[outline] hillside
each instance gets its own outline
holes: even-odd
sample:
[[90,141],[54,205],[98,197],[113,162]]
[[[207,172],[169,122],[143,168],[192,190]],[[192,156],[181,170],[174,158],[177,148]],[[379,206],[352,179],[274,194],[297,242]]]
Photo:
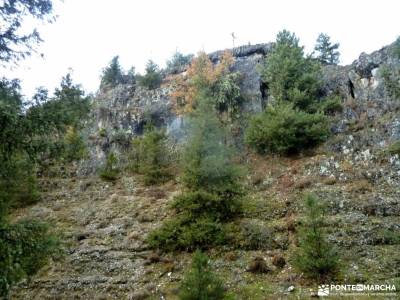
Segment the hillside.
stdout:
[[[323,80],[324,93],[341,95],[343,110],[332,117],[331,136],[326,142],[313,149],[292,156],[260,155],[246,149],[241,154],[239,159],[248,172],[244,181],[248,193],[245,199],[243,213],[233,221],[240,228],[243,247],[224,246],[208,249],[213,269],[222,279],[228,289],[240,299],[308,299],[312,294],[313,283],[294,270],[290,260],[297,243],[297,235],[302,216],[302,201],[304,193],[313,193],[321,200],[327,211],[326,217],[328,240],[340,249],[341,272],[337,282],[400,285],[400,154],[388,150],[400,137],[400,102],[389,98],[379,71],[384,65],[396,66],[400,63],[389,55],[392,45],[370,54],[361,54],[359,59],[349,66],[323,66]],[[94,99],[89,120],[85,120],[84,134],[88,141],[89,157],[64,167],[52,166],[39,180],[42,198],[39,203],[12,212],[13,219],[34,218],[49,222],[64,238],[66,254],[62,260],[51,262],[30,280],[17,285],[12,292],[13,299],[176,299],[179,284],[191,261],[191,253],[183,251],[165,253],[150,249],[146,239],[149,233],[175,214],[170,207],[173,198],[183,190],[178,170],[167,183],[149,186],[143,185],[142,176],[125,172],[114,182],[105,182],[98,177],[97,170],[105,162],[108,152],[118,153],[120,167],[128,160],[126,145],[122,142],[142,133],[149,114],[158,128],[165,128],[174,149],[186,140],[186,117],[175,113],[170,96],[177,74],[168,74],[159,88],[152,90],[133,84],[122,84],[101,89]],[[270,101],[269,87],[264,85],[255,67],[269,54],[271,44],[237,47],[231,50],[234,60],[232,70],[241,73],[240,87],[245,99],[240,113],[249,116],[262,111]],[[261,257],[267,266],[263,273],[252,272],[252,266]],[[219,63],[223,51],[209,54],[212,63]],[[248,242],[257,244],[258,250],[249,250]]]

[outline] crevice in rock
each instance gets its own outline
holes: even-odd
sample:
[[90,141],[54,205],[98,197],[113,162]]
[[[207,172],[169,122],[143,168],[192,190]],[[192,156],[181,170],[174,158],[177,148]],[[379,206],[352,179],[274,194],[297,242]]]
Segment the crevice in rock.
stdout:
[[348,83],[349,93],[353,99],[355,98],[354,89],[354,85],[350,79],[349,78]]
[[143,135],[145,126],[146,126],[147,122],[146,120],[140,120],[142,121],[136,122],[138,123],[134,125],[136,125],[134,129],[134,133],[137,135]]
[[268,86],[265,82],[261,81],[260,82],[260,87],[261,97],[261,101],[262,109],[264,110],[266,106],[268,95]]

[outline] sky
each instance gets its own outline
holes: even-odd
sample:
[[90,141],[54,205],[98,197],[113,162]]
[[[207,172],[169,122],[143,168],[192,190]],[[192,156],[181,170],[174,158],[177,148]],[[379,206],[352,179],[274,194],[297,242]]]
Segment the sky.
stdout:
[[[101,72],[114,55],[119,55],[121,64],[126,70],[135,65],[137,71],[142,72],[147,61],[151,59],[163,67],[166,61],[177,51],[184,53],[196,53],[201,50],[209,52],[232,47],[233,43],[231,33],[236,34],[235,45],[263,43],[273,41],[280,30],[287,29],[296,33],[307,52],[312,51],[319,32],[327,33],[333,42],[340,42],[341,64],[348,64],[357,59],[361,52],[369,53],[393,42],[400,33],[400,0],[338,0],[334,1],[320,0],[186,0],[63,0],[54,0],[57,19],[53,24],[38,24],[38,29],[44,41],[37,48],[37,54],[20,62],[18,66],[0,70],[7,78],[20,78],[23,93],[28,96],[32,96],[37,86],[43,86],[52,91],[58,86],[63,75],[71,70],[75,82],[80,83],[87,92],[96,92],[99,85]],[[36,25],[31,22],[24,25],[31,27]]]

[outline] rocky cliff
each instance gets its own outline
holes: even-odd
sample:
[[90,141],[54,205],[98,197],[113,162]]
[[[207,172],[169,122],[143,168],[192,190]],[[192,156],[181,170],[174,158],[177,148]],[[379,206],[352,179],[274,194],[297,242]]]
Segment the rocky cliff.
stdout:
[[[298,227],[302,219],[302,200],[304,193],[314,193],[325,206],[328,239],[339,249],[342,270],[337,283],[350,284],[395,284],[400,291],[400,159],[398,154],[388,151],[389,146],[400,139],[400,101],[391,100],[387,94],[379,71],[384,65],[399,66],[400,62],[389,57],[389,46],[370,54],[361,54],[359,59],[347,66],[325,66],[323,75],[325,94],[340,94],[344,112],[332,118],[334,133],[326,143],[309,153],[292,157],[259,156],[249,153],[243,164],[250,171],[244,183],[248,191],[245,206],[245,214],[235,221],[240,229],[237,237],[255,244],[254,248],[225,246],[208,252],[212,260],[212,268],[223,280],[227,288],[239,299],[309,299],[311,284],[292,267],[290,259],[297,242]],[[51,222],[64,236],[66,250],[65,259],[51,264],[30,280],[22,283],[13,290],[12,299],[177,299],[179,284],[190,263],[190,253],[182,252],[162,254],[149,249],[146,239],[148,234],[173,215],[170,205],[182,189],[178,180],[173,179],[162,185],[144,186],[139,175],[123,174],[114,183],[104,182],[94,172],[109,151],[123,151],[132,135],[141,134],[146,119],[150,117],[160,126],[165,126],[170,136],[179,140],[183,121],[173,113],[168,96],[172,88],[167,78],[160,88],[152,91],[133,85],[122,85],[100,91],[93,104],[92,117],[86,129],[91,145],[91,157],[81,165],[81,174],[77,177],[74,172],[55,173],[51,176],[41,178],[40,183],[43,199],[32,206],[17,210],[13,214],[14,219],[30,217]],[[243,109],[252,112],[261,111],[268,99],[268,91],[261,83],[255,67],[270,50],[270,44],[233,48],[235,59],[234,68],[242,73],[241,87],[248,101]],[[267,266],[262,274],[249,272],[252,262],[262,260]],[[211,60],[217,63],[222,52],[210,53]],[[376,299],[376,296],[366,297],[361,299]]]
[[[135,85],[119,85],[115,88],[100,90],[94,100],[91,119],[93,120],[86,132],[91,142],[91,158],[84,163],[81,169],[81,173],[87,173],[94,172],[97,166],[103,162],[107,152],[112,151],[120,152],[124,145],[124,139],[129,139],[134,135],[142,133],[146,119],[151,118],[156,125],[166,127],[169,135],[176,140],[183,136],[182,128],[183,120],[173,112],[169,96],[173,88],[168,76],[159,89],[151,90]],[[353,101],[355,105],[345,105],[345,110],[341,119],[331,129],[336,133],[345,131],[349,124],[361,118],[374,118],[396,108],[398,104],[391,102],[385,90],[383,81],[380,75],[380,68],[385,65],[395,65],[399,68],[399,62],[389,54],[392,44],[370,54],[362,53],[359,58],[350,65],[344,66],[337,66],[329,65],[323,67],[323,81],[324,93],[329,94],[335,93],[340,95],[343,102],[348,104]],[[268,88],[263,85],[256,67],[268,54],[271,49],[272,43],[237,47],[230,50],[235,59],[232,69],[241,73],[240,87],[243,95],[246,100],[242,108],[248,112],[254,113],[262,111],[268,100]],[[398,138],[400,133],[399,125],[400,120],[396,119],[393,124],[388,124],[394,139]],[[208,55],[214,63],[218,63],[224,51],[217,51]]]

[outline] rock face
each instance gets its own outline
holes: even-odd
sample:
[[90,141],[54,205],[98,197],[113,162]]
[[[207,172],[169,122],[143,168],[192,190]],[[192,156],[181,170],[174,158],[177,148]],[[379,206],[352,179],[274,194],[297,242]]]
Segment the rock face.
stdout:
[[110,90],[103,91],[97,96],[95,104],[94,117],[97,121],[97,127],[109,130],[124,130],[136,134],[141,134],[143,130],[143,123],[146,117],[150,117],[154,120],[159,122],[158,126],[168,123],[173,116],[169,104],[169,98],[168,96],[170,91],[168,87],[164,87],[154,90],[149,90],[140,86],[130,85],[120,85],[115,88]]
[[351,65],[345,66],[326,66],[323,70],[323,79],[325,91],[328,93],[337,93],[337,92],[345,98],[352,98],[359,102],[366,102],[371,101],[383,103],[384,102],[388,102],[390,99],[385,90],[382,78],[380,75],[381,66],[388,65],[399,68],[400,64],[399,60],[390,55],[394,45],[392,44],[370,54],[361,53],[358,59],[354,61]]
[[[125,142],[128,142],[135,135],[141,134],[148,119],[158,126],[166,128],[169,135],[176,140],[180,140],[184,135],[184,120],[173,112],[170,97],[173,86],[166,80],[159,89],[151,90],[135,85],[125,84],[106,90],[101,90],[94,100],[92,114],[92,122],[87,128],[87,134],[91,142],[90,149],[90,158],[82,164],[81,173],[91,173],[103,163],[107,153],[111,151],[118,152],[123,152]],[[358,59],[348,66],[337,66],[329,65],[323,67],[323,91],[326,95],[339,94],[344,102],[353,102],[358,104],[353,106],[346,105],[342,120],[332,128],[335,133],[342,132],[348,127],[348,123],[360,118],[373,118],[394,109],[393,104],[386,92],[380,74],[381,66],[386,65],[400,67],[400,62],[390,55],[392,44],[370,54],[362,53]],[[240,87],[245,100],[243,110],[250,113],[256,113],[263,110],[268,99],[268,89],[263,84],[256,68],[270,52],[273,44],[246,45],[230,49],[235,59],[232,69],[241,73]],[[217,64],[225,50],[221,50],[209,54],[210,59]],[[398,135],[399,128],[394,123],[392,131]]]
[[[273,43],[265,43],[267,44],[246,45],[240,46],[229,50],[235,58],[242,57],[247,57],[251,56],[255,54],[259,54],[264,56],[268,54],[271,50],[273,45]],[[209,54],[210,59],[215,63],[217,62],[224,52],[226,50],[220,50]]]
[[[90,142],[89,149],[90,153],[89,158],[82,162],[79,173],[83,175],[95,172],[102,163],[104,163],[107,153],[111,152],[122,154],[129,145],[129,143],[133,136],[142,134],[147,120],[151,119],[155,125],[161,127],[170,124],[173,129],[177,118],[172,111],[169,99],[170,87],[166,85],[154,90],[150,90],[136,85],[118,85],[116,88],[100,91],[94,100],[93,107],[90,118],[91,122],[86,128],[86,134]],[[123,159],[125,155],[118,155]]]

